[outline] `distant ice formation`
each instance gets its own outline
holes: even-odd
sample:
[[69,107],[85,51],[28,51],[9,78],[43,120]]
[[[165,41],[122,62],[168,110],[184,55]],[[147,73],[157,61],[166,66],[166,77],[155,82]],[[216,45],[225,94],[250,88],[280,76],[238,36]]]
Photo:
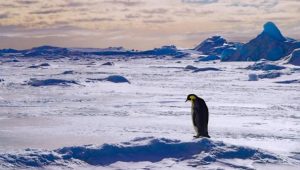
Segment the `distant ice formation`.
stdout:
[[281,33],[277,26],[272,22],[267,22],[264,26],[262,33],[258,35],[258,36],[247,43],[243,45],[235,51],[229,55],[222,56],[221,60],[224,61],[257,61],[261,59],[265,59],[267,60],[274,61],[279,60],[290,54],[295,48],[300,45],[296,40],[290,39],[285,38]]

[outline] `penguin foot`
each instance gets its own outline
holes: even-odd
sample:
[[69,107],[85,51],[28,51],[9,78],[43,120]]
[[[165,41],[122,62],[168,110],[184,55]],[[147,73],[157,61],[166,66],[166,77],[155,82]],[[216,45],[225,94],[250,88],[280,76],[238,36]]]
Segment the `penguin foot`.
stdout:
[[210,136],[208,135],[196,135],[192,137],[197,138],[204,138],[202,137],[210,138]]

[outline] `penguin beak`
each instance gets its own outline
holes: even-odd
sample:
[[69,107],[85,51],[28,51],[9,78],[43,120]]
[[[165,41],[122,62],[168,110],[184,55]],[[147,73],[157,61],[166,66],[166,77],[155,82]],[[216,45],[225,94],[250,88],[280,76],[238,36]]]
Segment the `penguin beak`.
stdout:
[[187,98],[185,102],[189,101],[188,100]]

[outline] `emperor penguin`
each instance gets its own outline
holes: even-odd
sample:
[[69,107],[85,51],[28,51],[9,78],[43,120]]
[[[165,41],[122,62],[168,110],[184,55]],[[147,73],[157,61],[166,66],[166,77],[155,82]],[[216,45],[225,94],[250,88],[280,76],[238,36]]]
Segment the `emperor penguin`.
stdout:
[[196,136],[194,136],[195,138],[204,137],[210,138],[209,134],[208,133],[208,127],[209,113],[208,108],[205,102],[202,98],[200,98],[194,94],[189,94],[187,97],[186,102],[189,101],[191,101],[192,105],[191,107],[192,121],[194,128],[196,132]]

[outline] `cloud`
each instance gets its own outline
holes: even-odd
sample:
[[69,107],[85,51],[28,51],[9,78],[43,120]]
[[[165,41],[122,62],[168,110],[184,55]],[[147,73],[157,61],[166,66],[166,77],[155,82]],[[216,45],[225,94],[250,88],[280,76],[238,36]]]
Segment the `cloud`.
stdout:
[[182,8],[184,9],[175,10],[173,13],[177,16],[190,16],[192,15],[197,16],[201,16],[211,14],[215,13],[214,12],[213,10],[198,10],[191,8]]
[[0,3],[0,7],[3,8],[7,9],[8,8],[16,8],[19,7],[15,4],[9,4],[11,3],[6,4]]
[[238,7],[242,7],[246,8],[250,7],[251,8],[263,8],[267,9],[275,7],[279,3],[278,0],[253,0],[251,1],[247,0],[243,1],[235,0],[236,1],[232,1],[234,2],[229,5],[231,6]]
[[0,15],[0,19],[5,19],[9,18],[9,14],[7,13],[3,13],[1,14]]
[[110,21],[114,21],[114,19],[110,17],[104,17],[106,18],[102,17],[104,18],[85,18],[73,20],[76,22],[99,22]]
[[219,19],[215,21],[226,23],[241,23],[244,21],[240,19]]
[[103,2],[113,4],[119,5],[120,3],[120,5],[129,6],[136,6],[142,4],[142,2],[140,1],[126,0],[107,0]]
[[142,17],[141,16],[137,14],[129,14],[124,16],[128,19],[134,19]]
[[[103,41],[103,46],[110,45],[122,45],[120,43],[134,47],[134,45],[144,48],[149,47],[169,41],[175,42],[186,47],[195,44],[211,35],[217,34],[226,35],[234,40],[247,40],[256,35],[261,31],[261,27],[265,22],[270,20],[276,22],[288,36],[295,38],[299,38],[298,32],[300,20],[299,21],[300,4],[300,0],[208,0],[53,0],[49,1],[39,0],[0,0],[0,35],[6,35],[24,37],[33,39],[37,36],[41,37],[51,35],[54,43],[55,37],[67,37],[65,35],[88,42],[82,37],[82,33],[92,35],[86,35],[97,45],[99,41]],[[93,31],[97,34],[105,35],[102,40],[96,39],[94,35],[88,31]],[[156,42],[144,43],[137,42],[154,37]],[[124,32],[118,34],[107,34],[115,29],[119,29]],[[1,27],[15,25],[15,29],[7,29],[4,33]],[[139,40],[121,35],[135,35],[139,33]],[[12,47],[25,44],[18,41],[13,41],[17,44],[10,44]],[[166,35],[175,39],[166,39],[162,37]],[[0,44],[7,44],[4,40],[0,38]],[[110,37],[117,37],[112,41],[108,41]],[[75,26],[79,28],[67,27],[63,28],[63,26]],[[45,44],[51,41],[44,38]],[[197,36],[192,33],[202,32]],[[72,45],[74,41],[67,41]],[[88,43],[82,45],[92,45]],[[63,39],[57,39],[58,42]],[[242,31],[249,30],[249,32]]]
[[46,10],[43,10],[30,12],[30,14],[52,14],[64,12],[67,10],[64,9],[50,9]]
[[58,6],[63,7],[77,7],[88,6],[95,5],[98,3],[94,2],[79,2],[73,1],[69,1],[64,4]]
[[15,2],[19,4],[25,5],[29,5],[38,3],[38,1],[36,0],[16,0]]
[[191,3],[206,4],[216,3],[220,0],[182,0],[183,3]]
[[155,9],[147,9],[141,10],[142,13],[153,14],[164,14],[168,12],[168,10],[164,8],[157,8]]
[[153,24],[161,24],[173,22],[175,21],[171,19],[150,19],[148,20],[143,20],[144,23]]

